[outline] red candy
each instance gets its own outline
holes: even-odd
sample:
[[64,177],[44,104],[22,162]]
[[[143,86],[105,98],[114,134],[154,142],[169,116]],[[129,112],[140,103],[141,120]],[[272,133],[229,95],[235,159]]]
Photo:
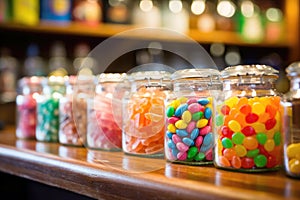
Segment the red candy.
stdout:
[[226,105],[224,105],[221,107],[221,111],[223,115],[228,115],[230,111],[230,107]]
[[271,129],[276,125],[276,119],[272,118],[270,119],[265,122],[265,126],[266,130],[270,130]]
[[251,136],[256,134],[255,129],[251,126],[247,126],[245,127],[240,131],[246,136]]
[[250,124],[253,123],[257,122],[259,118],[259,116],[257,114],[253,113],[249,113],[246,117],[246,122]]
[[251,158],[245,157],[241,159],[241,164],[243,168],[248,169],[249,169],[253,168],[255,164],[253,159]]

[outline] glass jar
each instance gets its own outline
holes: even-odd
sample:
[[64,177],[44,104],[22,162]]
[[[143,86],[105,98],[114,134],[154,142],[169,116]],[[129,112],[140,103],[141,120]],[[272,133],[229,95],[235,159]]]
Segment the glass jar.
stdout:
[[284,163],[285,171],[288,176],[296,178],[300,178],[300,109],[299,111],[300,105],[300,62],[294,62],[289,65],[286,70],[288,78],[290,79],[290,90],[283,97],[283,125],[282,129],[285,136],[284,141]]
[[111,151],[122,151],[122,120],[121,116],[122,110],[122,98],[125,91],[124,82],[126,78],[126,73],[100,73],[98,83],[96,87],[95,95],[93,99],[89,99],[88,104],[88,120],[89,118],[87,129],[87,146],[92,149],[106,150]]
[[214,163],[216,167],[235,171],[248,172],[254,172],[271,171],[279,169],[282,163],[282,150],[283,144],[282,140],[281,123],[280,103],[281,99],[280,95],[275,91],[275,83],[278,77],[278,71],[269,66],[263,65],[239,65],[225,68],[221,73],[223,81],[223,91],[218,98],[215,122],[216,134],[215,156]]
[[36,134],[36,138],[38,141],[49,142],[58,142],[59,120],[59,99],[64,96],[66,88],[65,87],[65,81],[68,77],[58,76],[49,76],[45,84],[43,84],[43,90],[42,94],[38,96],[37,101],[37,117]]
[[171,91],[170,73],[166,71],[144,71],[142,72],[133,72],[128,77],[131,84],[131,90],[129,94],[123,98],[123,124],[122,143],[123,151],[127,154],[149,157],[164,157],[164,141],[165,119],[164,111],[165,109],[165,100]]
[[44,78],[45,77],[41,77],[33,76],[31,77],[23,77],[23,78],[19,80],[19,84],[20,92],[17,96],[16,98],[17,114],[17,119],[16,136],[17,138],[26,139],[35,139],[36,127],[37,116],[36,115],[36,108],[37,104],[36,100],[37,96],[41,94],[42,92],[42,82]]
[[171,76],[173,84],[173,95],[167,100],[166,115],[165,153],[165,158],[170,162],[194,165],[213,164],[213,149],[214,143],[213,120],[213,99],[222,89],[222,83],[220,79],[220,72],[215,69],[186,69],[177,71]]

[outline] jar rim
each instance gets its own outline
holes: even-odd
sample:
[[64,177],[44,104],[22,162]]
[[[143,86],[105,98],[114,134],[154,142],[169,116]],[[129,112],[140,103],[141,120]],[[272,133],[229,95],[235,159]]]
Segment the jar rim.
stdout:
[[128,75],[128,79],[132,81],[133,80],[143,80],[154,79],[158,80],[161,79],[166,80],[170,80],[171,73],[167,71],[137,71],[139,72],[134,72]]
[[208,68],[196,68],[194,69],[187,69],[179,70],[175,72],[171,75],[171,79],[174,80],[176,80],[186,78],[208,78],[214,76],[220,77],[220,73],[219,70]]
[[127,77],[127,74],[125,73],[102,73],[101,74],[100,73],[98,77],[98,81],[99,83],[110,82],[120,82],[124,81]]
[[250,75],[259,76],[278,76],[279,71],[268,65],[255,64],[251,64],[249,65],[240,65],[230,66],[221,71],[221,76],[222,78],[226,78],[240,76],[252,76]]

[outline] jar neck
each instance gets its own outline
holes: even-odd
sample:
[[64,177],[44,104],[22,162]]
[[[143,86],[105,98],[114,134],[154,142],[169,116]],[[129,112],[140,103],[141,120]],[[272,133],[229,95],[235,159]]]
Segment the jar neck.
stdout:
[[292,91],[299,90],[300,88],[300,77],[292,77],[290,80],[290,91]]
[[166,80],[160,79],[148,79],[144,80],[138,80],[132,81],[131,86],[131,91],[137,91],[141,88],[162,88],[171,89],[171,82]]

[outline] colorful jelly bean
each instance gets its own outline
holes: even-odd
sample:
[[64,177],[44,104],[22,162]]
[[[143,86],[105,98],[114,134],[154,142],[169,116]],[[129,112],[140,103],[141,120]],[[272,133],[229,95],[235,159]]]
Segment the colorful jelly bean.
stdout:
[[[166,129],[167,133],[165,139],[166,143],[165,148],[165,153],[167,160],[171,161],[182,162],[180,161],[188,162],[193,164],[198,163],[198,164],[205,163],[212,163],[213,157],[212,150],[214,141],[212,130],[212,98],[199,98],[191,97],[184,101],[183,101],[179,100],[183,97],[181,97],[171,101],[166,109],[167,123],[167,127]],[[172,117],[170,114],[170,107],[179,101],[182,103],[174,110]],[[172,137],[168,137],[168,133],[172,133],[174,135]],[[173,120],[174,118],[179,120]]]
[[215,165],[221,167],[243,170],[247,170],[251,169],[252,171],[265,169],[278,168],[281,164],[282,139],[280,115],[280,97],[265,97],[241,98],[233,97],[228,99],[222,104],[218,106],[215,120],[217,128],[218,138],[216,143],[215,154],[217,157],[215,160]]

